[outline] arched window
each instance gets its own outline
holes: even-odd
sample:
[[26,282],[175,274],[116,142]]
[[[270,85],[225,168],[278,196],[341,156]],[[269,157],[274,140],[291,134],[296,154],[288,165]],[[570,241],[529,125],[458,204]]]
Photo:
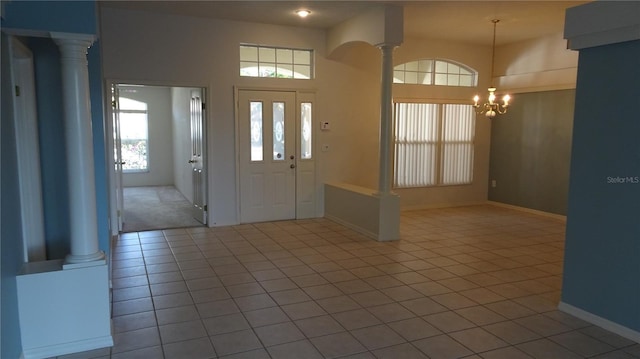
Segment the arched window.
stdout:
[[430,85],[450,86],[477,87],[477,71],[463,64],[457,63],[452,61],[439,59],[420,59],[420,60],[408,62],[394,67],[394,83]]

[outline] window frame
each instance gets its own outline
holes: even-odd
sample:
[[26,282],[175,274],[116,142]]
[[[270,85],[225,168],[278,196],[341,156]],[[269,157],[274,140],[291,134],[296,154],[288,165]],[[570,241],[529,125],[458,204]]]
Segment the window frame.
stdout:
[[119,107],[115,110],[118,114],[120,124],[119,127],[120,135],[119,133],[120,141],[120,151],[122,155],[122,141],[123,143],[122,134],[122,114],[144,114],[146,123],[146,152],[144,155],[146,159],[146,167],[142,169],[126,169],[125,166],[127,165],[123,165],[122,170],[123,174],[146,173],[150,173],[150,154],[149,123],[150,125],[149,116],[148,103],[129,97],[124,96],[120,96],[118,100],[119,101],[123,99],[144,103],[146,107],[146,110],[128,109],[122,109]]
[[[239,77],[260,78],[283,79],[294,80],[311,80],[315,79],[315,51],[312,49],[261,45],[246,43],[240,43],[238,48],[239,52]],[[243,47],[256,49],[256,60],[243,59],[242,54]],[[257,66],[257,75],[242,74],[245,68],[242,64],[253,63]],[[274,50],[274,56],[273,60],[260,61],[260,56],[261,50]],[[291,62],[282,61],[278,61],[278,51],[291,51]],[[296,62],[296,52],[304,52],[308,54],[309,59],[308,63]],[[296,66],[308,67],[309,71],[308,79],[300,72],[301,77],[296,77]],[[268,75],[263,76],[260,69],[263,66],[268,67],[273,66],[274,71]],[[285,72],[291,72],[291,76],[280,75],[280,71]],[[280,66],[289,66],[289,69]]]
[[[465,183],[443,183],[444,177],[444,129],[444,112],[443,110],[445,105],[465,105],[472,106],[469,103],[462,100],[456,100],[404,98],[393,98],[393,153],[392,157],[393,161],[393,179],[392,188],[401,190],[425,188],[450,187],[453,186],[469,186],[474,184],[475,164],[475,153],[477,126],[477,114],[472,110],[473,131],[472,138],[469,143],[472,149],[470,164],[470,181]],[[398,186],[396,173],[397,169],[396,163],[397,159],[396,154],[397,148],[396,123],[397,119],[396,114],[396,105],[401,103],[412,104],[430,104],[438,106],[438,115],[437,124],[438,138],[436,142],[435,158],[436,162],[435,167],[435,183],[431,185],[405,186]]]

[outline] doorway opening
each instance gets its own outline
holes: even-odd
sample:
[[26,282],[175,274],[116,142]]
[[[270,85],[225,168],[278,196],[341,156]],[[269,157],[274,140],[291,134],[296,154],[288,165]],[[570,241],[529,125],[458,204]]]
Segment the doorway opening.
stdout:
[[205,88],[178,87],[121,83],[111,83],[110,87],[111,93],[110,120],[110,143],[112,147],[113,164],[111,176],[111,233],[142,231],[201,226],[207,224],[206,185],[206,141]]

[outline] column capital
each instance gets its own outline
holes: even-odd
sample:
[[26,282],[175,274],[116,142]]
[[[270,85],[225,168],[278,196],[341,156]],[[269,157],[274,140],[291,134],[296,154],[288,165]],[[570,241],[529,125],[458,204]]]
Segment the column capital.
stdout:
[[50,37],[54,40],[57,45],[61,47],[70,45],[73,46],[84,46],[85,49],[90,47],[96,40],[97,38],[95,35],[87,34],[72,33],[54,32],[50,32]]

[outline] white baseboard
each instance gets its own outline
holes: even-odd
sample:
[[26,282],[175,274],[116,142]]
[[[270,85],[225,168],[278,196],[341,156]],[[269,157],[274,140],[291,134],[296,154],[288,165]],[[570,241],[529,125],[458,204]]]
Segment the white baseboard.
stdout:
[[585,321],[600,327],[630,340],[640,343],[640,332],[634,330],[611,321],[566,303],[560,302],[557,308],[561,311],[574,316]]
[[112,336],[104,336],[106,337],[88,339],[75,342],[59,344],[43,347],[30,349],[26,350],[21,354],[21,358],[28,359],[37,359],[54,357],[62,355],[109,347],[113,346],[113,341]]
[[566,222],[566,216],[548,212],[527,208],[499,202],[492,201],[488,201],[485,203],[494,206],[512,209],[529,213],[543,216],[555,219]]

